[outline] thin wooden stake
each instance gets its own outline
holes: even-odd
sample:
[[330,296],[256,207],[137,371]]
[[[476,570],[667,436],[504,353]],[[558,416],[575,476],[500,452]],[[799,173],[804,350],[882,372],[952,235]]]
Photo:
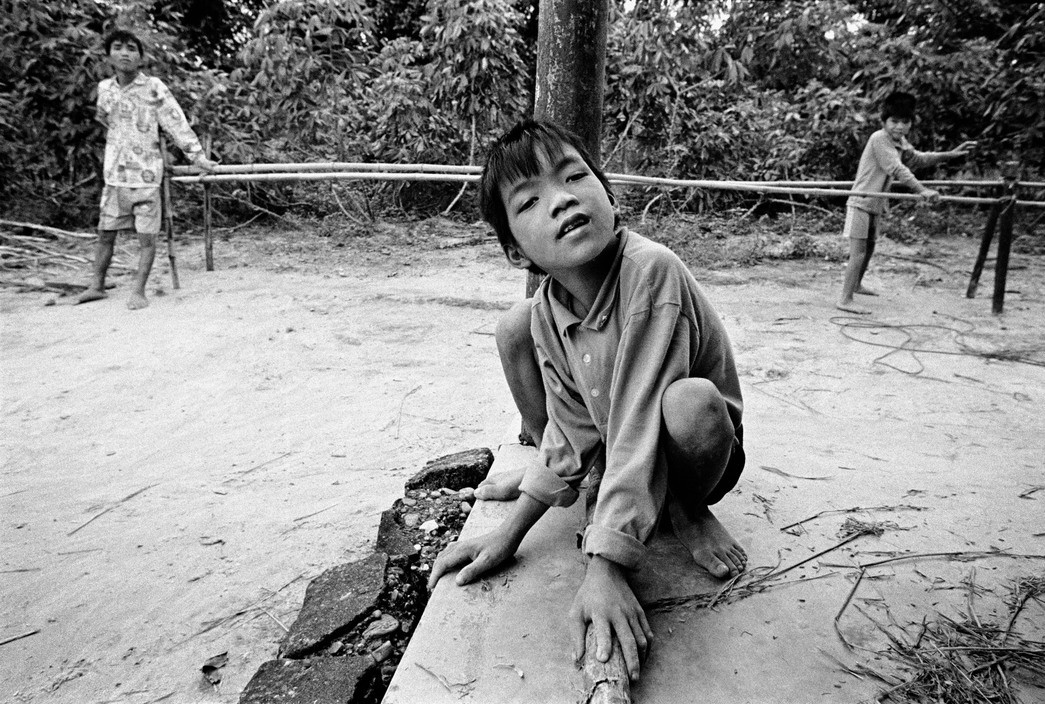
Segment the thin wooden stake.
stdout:
[[[177,269],[176,257],[173,238],[173,221],[172,204],[170,188],[170,172],[165,163],[161,185],[161,201],[163,220],[166,237],[167,250],[173,289],[180,289],[180,284]],[[161,151],[166,162],[167,156],[165,141],[161,132]]]
[[1003,201],[1000,197],[991,207],[982,237],[978,254],[975,262],[966,294],[967,298],[974,298],[982,271],[986,261],[1003,205]]
[[[212,213],[212,201],[211,186],[208,181],[204,181],[204,235],[205,257],[205,267],[206,271],[214,271],[213,254],[213,236],[211,223]],[[208,159],[211,155],[211,136],[207,134],[204,138],[204,152]]]

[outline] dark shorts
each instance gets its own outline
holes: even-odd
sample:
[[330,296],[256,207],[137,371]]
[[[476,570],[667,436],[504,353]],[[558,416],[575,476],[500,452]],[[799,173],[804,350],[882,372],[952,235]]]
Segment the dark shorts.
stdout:
[[741,423],[736,429],[729,461],[719,482],[706,498],[707,505],[712,505],[718,502],[730,491],[735,487],[738,482],[746,463],[746,456],[743,445],[743,427]]

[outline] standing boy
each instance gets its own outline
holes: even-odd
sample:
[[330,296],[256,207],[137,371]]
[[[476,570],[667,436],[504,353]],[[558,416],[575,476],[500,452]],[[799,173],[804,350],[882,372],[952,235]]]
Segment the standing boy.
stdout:
[[[940,196],[938,192],[922,185],[908,167],[918,168],[930,166],[952,159],[963,157],[976,146],[976,142],[964,142],[955,150],[944,152],[917,152],[906,139],[914,120],[916,100],[912,94],[895,91],[884,99],[880,116],[884,126],[870,136],[862,154],[852,190],[860,192],[887,192],[893,182],[902,183],[910,188],[926,202],[937,202]],[[848,312],[863,314],[870,313],[853,302],[854,293],[874,296],[879,295],[861,284],[874,250],[879,216],[888,208],[886,198],[853,194],[848,198],[844,234],[849,238],[850,252],[842,292],[835,307]]]
[[140,252],[134,287],[126,306],[133,310],[146,307],[145,287],[155,256],[156,238],[161,226],[161,200],[160,189],[164,166],[159,139],[160,127],[195,165],[206,171],[212,171],[216,164],[205,156],[199,141],[167,86],[158,78],[145,75],[140,70],[143,60],[143,44],[132,32],[118,29],[105,39],[105,51],[116,76],[99,82],[96,118],[106,129],[106,145],[104,159],[104,179],[92,284],[77,300],[82,303],[105,298],[105,277],[112,258],[116,236],[120,232],[137,233]]
[[481,178],[482,209],[513,266],[548,275],[526,307],[513,309],[497,333],[503,362],[526,426],[540,440],[537,461],[520,476],[483,484],[475,493],[483,499],[517,498],[513,515],[491,534],[450,545],[432,567],[431,586],[446,572],[461,567],[456,582],[465,585],[511,558],[527,532],[550,506],[568,506],[576,500],[580,481],[592,470],[603,472],[592,519],[585,531],[582,548],[590,560],[569,616],[576,658],[583,655],[587,623],[591,622],[598,643],[596,657],[607,661],[615,633],[633,680],[653,634],[628,580],[629,572],[641,568],[648,540],[665,508],[675,531],[697,562],[718,577],[740,574],[747,555],[708,509],[735,486],[744,465],[741,422],[742,398],[730,343],[722,323],[685,265],[667,248],[617,226],[614,200],[605,176],[576,135],[553,124],[528,121],[515,126],[494,145]]

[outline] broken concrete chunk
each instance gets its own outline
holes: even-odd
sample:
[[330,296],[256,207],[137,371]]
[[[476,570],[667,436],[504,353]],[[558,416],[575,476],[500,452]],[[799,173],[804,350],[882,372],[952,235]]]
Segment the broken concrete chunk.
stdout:
[[395,509],[387,509],[381,515],[376,543],[376,550],[392,556],[416,557],[418,551],[399,525],[395,518],[396,514]]
[[346,633],[378,607],[378,601],[383,587],[388,555],[384,553],[375,553],[363,560],[334,567],[324,572],[307,587],[301,611],[280,646],[280,656],[290,658],[301,658],[312,654]]
[[406,484],[406,490],[423,489],[431,491],[445,487],[454,490],[459,490],[465,487],[475,487],[486,477],[493,462],[493,453],[487,448],[479,448],[440,457],[427,463],[424,468],[410,479]]
[[358,704],[371,701],[378,685],[380,672],[373,656],[356,656],[352,657],[323,657],[304,660],[283,659],[273,660],[263,663],[240,695],[239,704]]
[[431,533],[435,531],[440,527],[438,522],[434,520],[428,520],[421,524],[419,528],[427,533]]
[[362,635],[362,639],[364,642],[389,635],[399,629],[399,621],[390,615],[385,614],[367,626]]
[[378,663],[386,661],[393,651],[393,647],[391,643],[387,641],[385,641],[370,651],[370,656]]

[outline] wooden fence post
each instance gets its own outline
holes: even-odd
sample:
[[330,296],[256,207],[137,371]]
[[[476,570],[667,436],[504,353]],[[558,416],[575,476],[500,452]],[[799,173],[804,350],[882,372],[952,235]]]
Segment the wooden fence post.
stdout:
[[1002,173],[1005,183],[1005,190],[1007,199],[1000,216],[998,248],[996,260],[994,293],[992,303],[992,312],[996,315],[1001,314],[1003,310],[1005,290],[1012,237],[1012,232],[1015,215],[1018,188],[1019,164],[1015,160],[1003,163]]
[[[578,134],[596,163],[600,162],[601,131],[605,80],[605,62],[609,12],[609,0],[540,0],[534,116],[537,120],[552,121]],[[527,273],[526,297],[531,297],[542,279],[538,275]]]
[[980,277],[988,255],[990,247],[1003,205],[1002,194],[1004,186],[999,186],[993,190],[999,199],[991,206],[979,250],[970,279],[966,294],[967,298],[974,298],[976,293]]

